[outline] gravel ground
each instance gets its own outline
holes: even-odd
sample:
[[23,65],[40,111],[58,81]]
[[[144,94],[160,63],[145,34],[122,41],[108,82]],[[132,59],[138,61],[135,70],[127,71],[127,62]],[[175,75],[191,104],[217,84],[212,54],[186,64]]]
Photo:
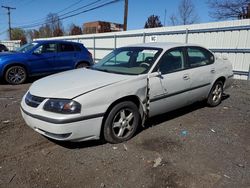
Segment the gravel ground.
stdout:
[[237,80],[226,93],[229,94],[218,107],[212,108],[207,107],[200,103],[169,113],[148,120],[145,128],[139,131],[137,135],[128,142],[114,145],[97,141],[77,143],[58,143],[43,137],[25,125],[19,109],[21,98],[28,88],[30,84],[16,86],[0,85],[0,170],[0,187],[5,188],[10,187],[27,188],[44,187],[48,188],[53,187],[98,187],[117,188],[121,187],[132,188],[144,187],[149,188],[180,188],[223,187],[227,188],[244,187],[250,187],[250,89],[250,82]]

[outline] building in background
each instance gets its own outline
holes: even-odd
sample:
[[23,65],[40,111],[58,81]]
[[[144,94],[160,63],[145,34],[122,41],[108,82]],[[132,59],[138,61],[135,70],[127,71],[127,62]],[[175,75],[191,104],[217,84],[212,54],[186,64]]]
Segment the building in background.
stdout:
[[84,23],[83,26],[83,32],[84,34],[101,33],[110,32],[123,31],[123,25],[121,24],[108,22],[100,21],[94,21],[96,22],[92,22]]

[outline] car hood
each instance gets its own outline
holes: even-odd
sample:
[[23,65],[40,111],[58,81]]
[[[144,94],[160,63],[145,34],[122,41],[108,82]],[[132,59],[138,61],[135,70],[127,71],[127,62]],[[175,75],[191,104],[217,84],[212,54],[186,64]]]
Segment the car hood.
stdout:
[[71,99],[88,92],[90,92],[107,86],[113,84],[129,79],[135,76],[127,75],[123,75],[103,72],[95,70],[87,69],[77,69],[75,70],[67,71],[49,76],[39,80],[33,83],[29,90],[32,95],[49,98],[69,98]]
[[0,59],[6,59],[19,58],[23,58],[25,56],[24,53],[14,52],[1,52],[0,55]]

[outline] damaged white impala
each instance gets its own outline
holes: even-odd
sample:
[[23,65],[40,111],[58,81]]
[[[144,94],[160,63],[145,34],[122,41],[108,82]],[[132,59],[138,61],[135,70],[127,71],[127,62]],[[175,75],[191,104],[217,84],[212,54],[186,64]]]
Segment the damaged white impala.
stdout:
[[228,86],[233,75],[232,66],[225,58],[219,58],[214,56],[212,52],[200,46],[188,44],[170,43],[148,43],[119,48],[113,51],[90,69],[80,69],[64,72],[41,79],[32,84],[21,103],[21,109],[22,115],[25,121],[32,129],[45,136],[56,140],[73,141],[80,141],[103,138],[110,143],[117,143],[125,141],[131,138],[135,133],[139,125],[143,124],[146,118],[167,112],[188,105],[197,101],[206,100],[208,105],[212,106],[216,106],[221,103],[223,90]]

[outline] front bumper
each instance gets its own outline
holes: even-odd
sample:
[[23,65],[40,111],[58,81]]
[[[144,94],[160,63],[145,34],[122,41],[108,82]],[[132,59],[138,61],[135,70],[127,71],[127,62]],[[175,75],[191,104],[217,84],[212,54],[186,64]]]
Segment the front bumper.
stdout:
[[[64,141],[71,141],[76,142],[81,141],[98,139],[100,138],[100,134],[102,122],[103,117],[98,116],[98,117],[95,116],[87,118],[80,118],[83,120],[71,121],[65,121],[61,123],[59,122],[61,121],[56,122],[50,121],[51,119],[43,116],[39,116],[35,114],[30,114],[32,113],[28,112],[32,110],[27,111],[30,107],[27,106],[24,101],[22,101],[21,108],[21,114],[27,125],[37,132],[45,136],[55,140]],[[27,109],[24,108],[27,107]],[[45,120],[48,119],[48,121]]]

